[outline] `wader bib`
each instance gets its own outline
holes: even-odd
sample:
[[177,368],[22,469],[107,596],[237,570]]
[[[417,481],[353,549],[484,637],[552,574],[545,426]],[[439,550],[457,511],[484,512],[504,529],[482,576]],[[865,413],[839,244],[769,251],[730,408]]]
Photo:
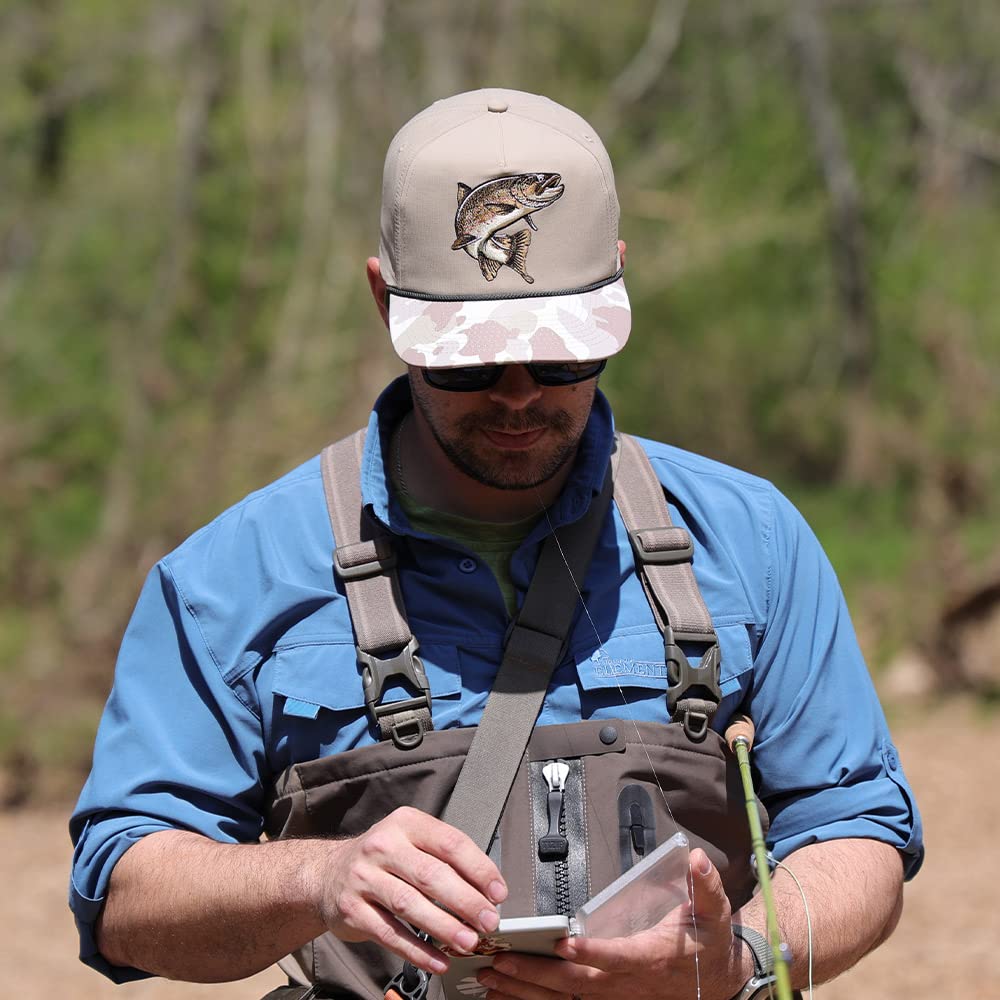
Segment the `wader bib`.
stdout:
[[[639,444],[620,434],[595,521],[603,520],[611,490],[632,540],[636,565],[664,640],[668,672],[666,724],[605,719],[532,728],[537,708],[529,709],[524,739],[507,740],[495,708],[509,694],[512,660],[522,659],[521,678],[544,661],[539,706],[553,668],[561,657],[577,597],[575,579],[582,581],[594,542],[565,545],[575,526],[559,529],[563,546],[547,545],[505,647],[504,659],[479,727],[434,731],[428,686],[402,606],[390,538],[361,508],[359,468],[363,431],[323,451],[324,483],[337,546],[333,561],[348,596],[369,713],[381,736],[380,743],[289,766],[276,780],[264,820],[267,837],[357,837],[400,806],[411,806],[464,828],[499,865],[510,893],[500,909],[504,918],[561,913],[568,915],[679,829],[706,851],[719,872],[734,910],[748,900],[755,884],[742,788],[735,759],[708,722],[720,699],[718,643],[691,569],[693,550],[687,531],[672,526],[661,486]],[[279,963],[294,984],[322,984],[322,996],[382,998],[387,983],[400,972],[401,960],[373,943],[345,943],[327,932]],[[415,697],[383,704],[382,688],[393,675],[403,676]],[[555,552],[569,567],[573,592],[552,578]],[[504,751],[513,754],[509,776],[499,779],[486,773]],[[569,767],[561,788],[554,787],[545,765],[558,759]],[[554,637],[544,612],[549,601],[562,606],[551,618],[565,620]],[[680,644],[705,648],[697,667],[689,662]],[[439,982],[432,978],[427,1000],[440,1000]]]

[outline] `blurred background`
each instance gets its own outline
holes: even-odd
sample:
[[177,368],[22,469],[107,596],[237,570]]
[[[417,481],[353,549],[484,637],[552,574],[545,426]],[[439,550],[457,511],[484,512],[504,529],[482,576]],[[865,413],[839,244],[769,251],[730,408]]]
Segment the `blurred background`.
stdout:
[[[59,887],[51,920],[64,924],[65,814],[84,778],[120,635],[150,565],[213,515],[363,422],[376,392],[400,369],[370,300],[362,265],[377,249],[382,155],[397,127],[437,97],[492,84],[543,93],[583,113],[603,137],[616,168],[635,334],[601,380],[622,428],[690,448],[772,479],[803,509],[835,563],[931,833],[940,816],[939,853],[910,891],[926,900],[925,925],[910,909],[893,942],[850,977],[871,996],[940,996],[942,967],[967,997],[995,995],[997,921],[990,900],[965,884],[943,947],[940,897],[966,869],[944,867],[950,849],[989,851],[998,809],[984,762],[1000,749],[994,707],[1000,687],[1000,289],[1000,5],[992,0],[643,0],[625,3],[505,0],[203,0],[126,3],[115,0],[0,0],[0,824],[6,861],[26,885],[3,903],[27,942],[54,927],[36,886]],[[71,995],[106,995],[96,975],[77,971],[69,954],[58,975],[85,977]],[[18,996],[48,996],[48,983],[32,979]],[[963,974],[962,948],[979,956]]]

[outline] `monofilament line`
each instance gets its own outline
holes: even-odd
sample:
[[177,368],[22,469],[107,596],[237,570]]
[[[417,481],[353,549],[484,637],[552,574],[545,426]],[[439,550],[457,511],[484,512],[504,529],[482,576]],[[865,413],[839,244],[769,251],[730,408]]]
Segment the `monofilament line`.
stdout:
[[[535,494],[554,540],[594,634],[599,649],[603,655],[605,651],[598,629],[583,595],[582,590],[572,571],[548,511],[536,488]],[[681,829],[673,814],[666,796],[655,770],[647,747],[643,739],[629,702],[616,673],[613,673],[617,689],[625,709],[625,714],[633,727],[639,743],[647,760],[650,772],[662,798],[667,813],[676,830]],[[696,916],[694,909],[694,884],[692,868],[688,865],[688,885],[691,902],[691,921],[695,946],[694,955],[696,983],[696,1000],[701,1000],[699,949]]]
[[811,919],[807,898],[802,885],[791,868],[779,860],[775,866],[784,870],[793,880],[801,896],[806,920],[807,930],[808,981],[808,988],[809,1000],[813,999],[813,935]]

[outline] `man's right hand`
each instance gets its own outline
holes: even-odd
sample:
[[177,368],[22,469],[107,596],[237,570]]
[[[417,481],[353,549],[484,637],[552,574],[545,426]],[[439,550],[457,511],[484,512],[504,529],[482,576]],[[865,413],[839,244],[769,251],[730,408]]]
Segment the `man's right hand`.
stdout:
[[308,892],[330,932],[345,941],[371,940],[432,974],[444,971],[448,962],[441,951],[418,938],[402,921],[429,933],[431,937],[459,951],[470,952],[481,934],[495,931],[500,918],[496,906],[508,895],[506,886],[495,864],[461,831],[415,808],[401,807],[356,838],[327,843],[329,850],[316,853],[305,874]]

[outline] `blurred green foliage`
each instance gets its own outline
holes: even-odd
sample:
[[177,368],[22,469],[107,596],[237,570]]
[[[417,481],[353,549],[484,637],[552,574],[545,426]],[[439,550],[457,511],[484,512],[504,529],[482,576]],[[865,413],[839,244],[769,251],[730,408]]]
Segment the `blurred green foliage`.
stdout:
[[[142,577],[153,561],[220,509],[362,421],[375,392],[398,368],[369,299],[362,264],[377,246],[381,159],[395,128],[437,96],[495,84],[545,93],[585,114],[603,136],[616,166],[635,335],[603,380],[623,428],[671,441],[775,479],[805,510],[841,574],[874,663],[929,629],[954,590],[996,560],[1000,363],[1000,240],[994,220],[1000,203],[1000,7],[989,0],[746,0],[644,0],[630,4],[344,0],[290,4],[231,0],[123,5],[106,0],[8,2],[0,8],[0,666],[6,685],[0,743],[2,759],[76,782],[110,677],[116,645]],[[827,112],[856,198],[854,223],[820,138]],[[837,268],[853,263],[862,303],[852,307]],[[863,365],[851,363],[850,331],[861,337]]]

